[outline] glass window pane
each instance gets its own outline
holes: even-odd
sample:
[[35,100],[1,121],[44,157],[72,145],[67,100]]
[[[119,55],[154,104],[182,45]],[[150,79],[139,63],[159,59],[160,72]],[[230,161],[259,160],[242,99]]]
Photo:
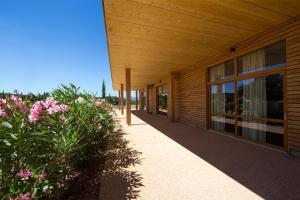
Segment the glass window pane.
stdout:
[[238,123],[238,134],[239,136],[243,136],[255,141],[264,142],[270,144],[276,145],[282,147],[284,144],[284,127],[283,123],[271,122],[263,122],[253,121],[239,120]]
[[283,97],[283,74],[275,74],[277,75],[272,75],[250,79],[238,81],[238,93],[239,105],[238,110],[240,115],[260,117],[268,118],[283,119],[284,115],[284,109],[283,104],[284,106]]
[[225,62],[225,78],[228,78],[234,76],[234,60],[230,60],[230,61]]
[[220,80],[232,77],[233,75],[234,77],[234,61],[232,60],[226,62],[215,66],[209,69],[209,73],[210,79],[208,80],[213,81]]
[[210,81],[212,81],[221,80],[224,76],[224,72],[225,66],[222,62],[222,64],[220,64],[216,66],[209,69]]
[[266,76],[266,86],[267,106],[267,118],[282,119],[284,119],[284,95],[283,80],[283,76],[285,76],[281,73],[279,74]]
[[167,98],[168,100],[168,85],[166,84],[162,85],[161,85],[157,87],[157,91],[158,105],[158,111],[160,114],[164,114],[166,115],[168,111]]
[[218,104],[218,94],[219,96],[218,89],[218,85],[212,85],[211,88],[211,112],[216,113],[217,113],[219,109]]
[[286,45],[284,41],[283,42],[277,43],[268,47],[265,48],[265,55],[266,59],[265,61],[265,65],[267,68],[271,68],[285,65],[286,61],[286,54],[285,56],[286,49]]
[[286,58],[285,53],[286,49],[285,46],[285,42],[280,42],[275,44],[274,44],[265,48],[260,49],[240,57],[238,57],[238,74],[242,74],[259,71],[272,68],[285,66],[286,62]]
[[211,86],[211,112],[215,113],[234,114],[235,109],[234,108],[234,82],[227,82],[229,83],[225,83]]
[[234,101],[234,97],[235,91],[234,93],[235,89],[234,82],[229,82],[231,83],[226,83],[222,84],[222,90],[223,88],[222,92],[225,96],[225,113],[228,114],[235,114],[234,111],[235,111],[234,104],[235,106]]
[[235,119],[232,117],[216,116],[212,116],[212,128],[215,129],[216,129],[231,133],[235,133]]

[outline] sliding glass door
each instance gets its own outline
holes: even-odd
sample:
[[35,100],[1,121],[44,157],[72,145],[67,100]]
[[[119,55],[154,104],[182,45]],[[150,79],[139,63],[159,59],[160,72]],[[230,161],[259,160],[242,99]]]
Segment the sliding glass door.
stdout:
[[235,125],[234,114],[235,108],[234,99],[234,82],[228,82],[226,83],[219,84],[213,85],[211,87],[211,99],[212,127],[213,128],[232,133],[236,132],[234,127]]
[[285,123],[285,111],[284,107],[285,103],[284,91],[285,69],[285,42],[280,42],[273,45],[258,50],[216,66],[209,69],[209,80],[208,85],[210,92],[210,127],[224,132],[258,142],[283,147],[285,143],[284,131]]
[[243,136],[249,138],[253,140],[264,142],[275,145],[280,146],[284,146],[284,89],[283,91],[284,72],[276,74],[238,81],[238,105],[239,110],[238,121],[238,135]]

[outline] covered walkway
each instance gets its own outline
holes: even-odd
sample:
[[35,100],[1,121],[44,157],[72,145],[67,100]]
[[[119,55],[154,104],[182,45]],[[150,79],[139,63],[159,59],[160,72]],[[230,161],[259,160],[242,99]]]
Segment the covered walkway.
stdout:
[[[300,164],[299,160],[290,157],[285,153],[273,150],[257,145],[219,134],[202,130],[179,123],[170,122],[167,118],[163,116],[147,114],[142,111],[133,111],[132,122],[132,126],[127,126],[125,120],[125,116],[118,113],[118,119],[122,126],[123,137],[127,142],[127,148],[139,153],[134,155],[139,157],[140,161],[130,165],[125,165],[122,170],[127,170],[126,174],[133,174],[136,176],[122,176],[135,180],[119,181],[112,182],[112,179],[108,179],[101,184],[101,196],[105,199],[139,199],[154,200],[161,199],[165,200],[188,199],[270,199],[299,199],[300,177]],[[105,171],[108,171],[110,166],[106,166]],[[131,183],[135,181],[139,182],[137,184]],[[134,191],[134,195],[129,194]]]

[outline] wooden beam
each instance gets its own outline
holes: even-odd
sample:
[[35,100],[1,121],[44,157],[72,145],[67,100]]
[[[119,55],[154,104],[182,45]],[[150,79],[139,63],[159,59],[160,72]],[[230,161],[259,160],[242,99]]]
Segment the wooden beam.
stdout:
[[125,71],[126,88],[126,120],[128,125],[131,125],[131,76],[130,72],[131,72],[129,68],[126,68]]
[[123,98],[124,100],[123,94],[124,86],[125,85],[121,84],[120,99],[121,113],[123,116],[124,112],[124,105]]
[[139,105],[138,100],[138,91],[136,89],[136,110],[138,110],[138,103]]

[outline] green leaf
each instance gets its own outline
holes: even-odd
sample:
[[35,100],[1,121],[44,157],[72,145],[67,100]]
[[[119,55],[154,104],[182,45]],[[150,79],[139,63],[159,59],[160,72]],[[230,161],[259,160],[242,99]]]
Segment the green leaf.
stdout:
[[45,132],[33,132],[29,134],[36,136],[40,136],[45,134]]
[[9,141],[5,140],[2,141],[8,146],[11,146],[11,143]]
[[17,138],[15,134],[11,133],[10,134],[11,138],[15,140],[17,140]]
[[37,188],[35,187],[33,191],[32,196],[34,198],[37,192]]
[[12,129],[12,125],[8,122],[2,122],[2,126],[6,128]]
[[49,187],[50,186],[46,185],[43,187],[43,191],[45,192]]

